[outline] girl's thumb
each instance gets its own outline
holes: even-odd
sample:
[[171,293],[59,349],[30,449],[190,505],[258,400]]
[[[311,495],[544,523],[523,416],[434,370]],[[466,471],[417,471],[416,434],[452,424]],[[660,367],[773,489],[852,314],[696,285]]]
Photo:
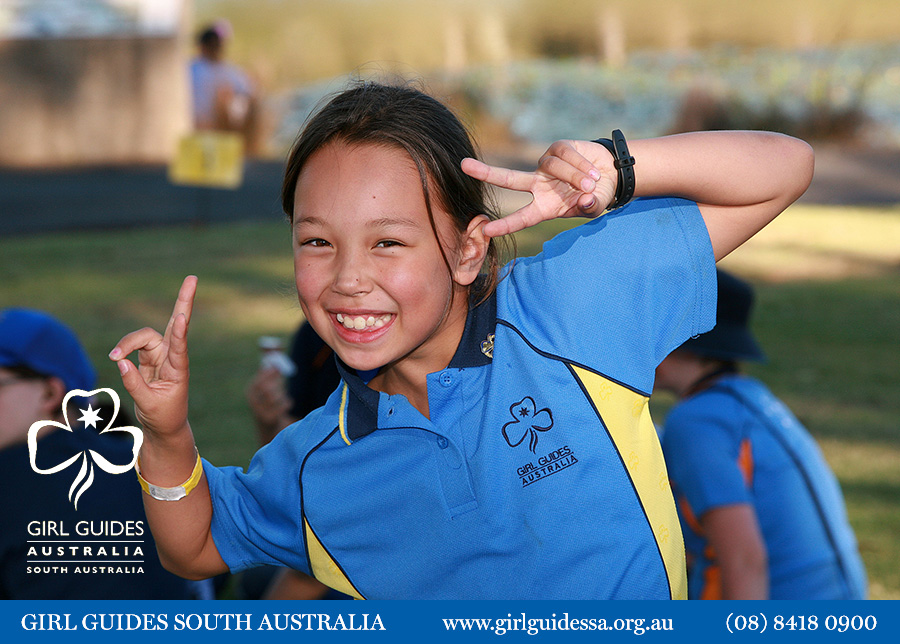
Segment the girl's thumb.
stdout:
[[146,384],[137,368],[128,359],[122,359],[117,362],[123,384],[130,395],[137,401],[147,388]]

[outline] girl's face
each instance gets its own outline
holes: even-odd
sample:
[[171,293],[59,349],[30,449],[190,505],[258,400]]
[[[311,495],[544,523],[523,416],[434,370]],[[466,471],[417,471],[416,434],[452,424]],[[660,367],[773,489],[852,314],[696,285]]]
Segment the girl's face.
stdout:
[[[459,234],[445,211],[432,202],[435,223],[453,275],[448,271],[429,220],[419,174],[407,152],[391,147],[333,142],[314,153],[306,163],[297,181],[293,222],[293,245],[296,282],[301,308],[316,331],[348,365],[358,370],[371,370],[403,362],[427,373],[443,368],[453,356],[465,323],[467,288],[479,271],[480,260],[467,261],[469,244],[461,243],[468,234]],[[468,267],[477,261],[474,272]]]

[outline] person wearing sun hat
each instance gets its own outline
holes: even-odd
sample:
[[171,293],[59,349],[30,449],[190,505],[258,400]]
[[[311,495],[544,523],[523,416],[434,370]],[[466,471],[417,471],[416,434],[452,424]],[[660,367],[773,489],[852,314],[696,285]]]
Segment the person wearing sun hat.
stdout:
[[689,340],[664,359],[657,369],[654,390],[669,390],[679,399],[667,416],[662,433],[662,447],[683,530],[688,561],[688,597],[694,599],[863,599],[866,595],[866,574],[847,515],[840,487],[813,438],[790,411],[763,383],[740,372],[741,362],[765,362],[766,356],[749,327],[755,297],[751,285],[718,269],[717,324],[711,331]]
[[[70,429],[48,426],[37,434],[35,464],[44,471],[78,454],[93,451],[115,463],[127,463],[132,457],[132,443],[100,432],[111,421],[106,410],[93,428],[78,418],[87,406],[91,415],[100,410],[96,401],[80,394],[72,396],[67,419],[61,407],[68,391],[92,392],[97,384],[97,373],[73,330],[45,312],[20,308],[0,309],[0,488],[6,492],[0,496],[0,599],[188,599],[195,595],[192,584],[163,569],[147,527],[139,483],[132,472],[116,476],[92,465],[92,482],[76,506],[69,500],[80,461],[51,475],[33,471],[26,438],[33,423],[53,421]],[[140,527],[139,543],[132,539],[132,561],[139,560],[141,564],[109,563],[102,557],[57,557],[58,547],[80,549],[85,538],[75,533],[78,524],[100,526],[115,523]],[[65,544],[35,544],[34,526],[51,523],[68,533]],[[52,562],[59,559],[95,559],[95,563]],[[45,546],[51,554],[45,557]]]
[[78,389],[86,391],[92,390],[96,382],[96,372],[77,337],[68,327],[44,312],[21,308],[8,308],[0,311],[0,448],[18,442],[24,442],[29,425],[23,425],[24,418],[30,414],[34,420],[54,419],[62,415],[61,404],[67,392]]

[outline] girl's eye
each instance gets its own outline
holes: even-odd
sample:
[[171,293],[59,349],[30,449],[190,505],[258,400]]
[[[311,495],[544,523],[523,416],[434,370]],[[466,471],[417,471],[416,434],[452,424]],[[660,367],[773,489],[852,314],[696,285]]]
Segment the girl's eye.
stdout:
[[305,241],[301,243],[301,246],[322,247],[329,245],[327,241],[317,238],[313,238],[315,239],[310,239]]
[[376,248],[387,248],[399,246],[404,245],[400,242],[395,240],[382,240],[376,244]]

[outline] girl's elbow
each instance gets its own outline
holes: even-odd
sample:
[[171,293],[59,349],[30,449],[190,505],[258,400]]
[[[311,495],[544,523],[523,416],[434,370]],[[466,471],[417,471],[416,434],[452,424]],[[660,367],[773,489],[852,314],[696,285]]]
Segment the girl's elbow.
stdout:
[[206,570],[201,567],[196,559],[191,560],[182,558],[170,557],[160,552],[159,558],[163,568],[177,576],[185,579],[195,581],[207,579],[216,575],[217,573]]

